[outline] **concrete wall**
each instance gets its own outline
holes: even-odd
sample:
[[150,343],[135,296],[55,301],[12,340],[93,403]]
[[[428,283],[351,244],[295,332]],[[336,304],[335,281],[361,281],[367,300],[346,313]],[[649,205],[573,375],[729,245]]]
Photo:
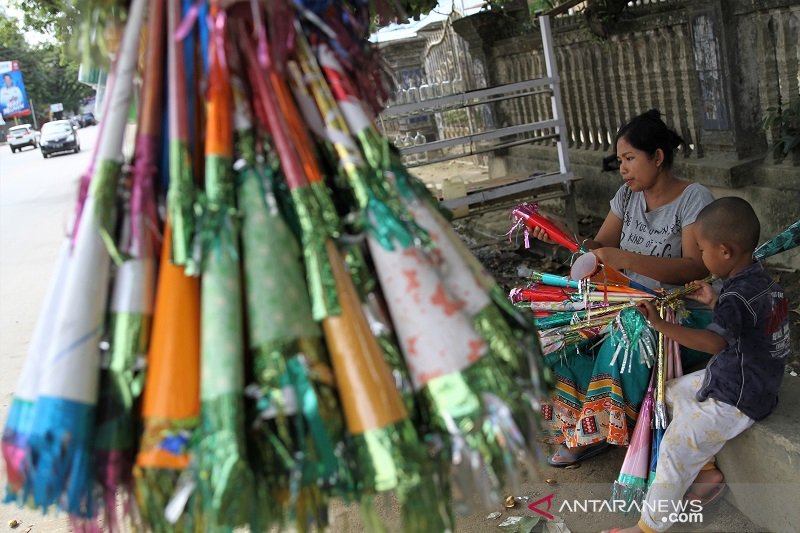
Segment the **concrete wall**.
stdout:
[[[406,89],[411,85],[419,86],[419,78],[424,77],[424,69],[422,63],[422,54],[426,46],[426,39],[422,37],[416,37],[410,39],[381,43],[378,48],[394,79],[397,91],[394,96],[395,100],[399,97],[401,89]],[[417,116],[394,118],[386,120],[381,119],[381,129],[391,140],[408,133],[412,138],[418,130],[426,136],[428,142],[437,139],[436,125],[432,114],[421,114]]]
[[[761,241],[766,241],[787,226],[800,218],[800,168],[786,164],[780,165],[749,162],[744,163],[710,158],[676,161],[675,173],[680,177],[701,183],[709,187],[716,197],[729,196],[738,196],[750,201],[761,221]],[[602,172],[602,159],[609,152],[571,149],[569,153],[573,172],[582,178],[575,186],[576,201],[579,214],[603,217],[608,213],[610,200],[621,184],[621,178],[617,172]],[[490,166],[490,170],[501,166],[509,173],[513,173],[558,170],[558,161],[555,147],[530,145],[513,149],[505,155],[496,157]],[[791,268],[800,269],[800,248],[781,254],[770,260],[770,264]],[[550,206],[556,210],[562,207],[557,201]]]

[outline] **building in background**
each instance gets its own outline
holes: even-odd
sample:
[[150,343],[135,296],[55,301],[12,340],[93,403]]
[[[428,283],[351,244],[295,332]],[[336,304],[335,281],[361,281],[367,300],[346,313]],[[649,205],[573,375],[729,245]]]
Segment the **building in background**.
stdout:
[[98,121],[102,118],[101,114],[101,105],[105,94],[107,83],[107,72],[101,68],[95,67],[86,68],[82,63],[79,68],[78,81],[95,89],[95,97],[88,97],[82,101],[79,111],[79,116],[90,112]]

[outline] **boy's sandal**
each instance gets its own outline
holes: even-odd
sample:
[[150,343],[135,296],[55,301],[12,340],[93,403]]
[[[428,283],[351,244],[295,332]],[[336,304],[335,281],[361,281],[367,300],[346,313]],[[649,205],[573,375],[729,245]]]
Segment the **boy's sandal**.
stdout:
[[[582,461],[597,455],[607,450],[610,445],[606,440],[600,443],[577,448],[577,449],[586,448],[584,452],[574,452],[564,444],[559,447],[555,454],[548,459],[548,463],[553,467],[562,468],[580,463]],[[557,461],[556,457],[566,460],[564,461]]]
[[724,482],[716,484],[715,485],[710,495],[702,498],[688,491],[683,498],[687,501],[698,501],[700,506],[703,508],[707,508],[720,500],[724,493],[727,486]]

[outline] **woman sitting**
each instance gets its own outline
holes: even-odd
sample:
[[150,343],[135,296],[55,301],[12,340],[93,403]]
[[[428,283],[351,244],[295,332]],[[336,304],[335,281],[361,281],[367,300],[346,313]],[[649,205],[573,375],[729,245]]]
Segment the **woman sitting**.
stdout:
[[[636,117],[618,131],[615,142],[623,184],[610,202],[610,210],[596,237],[583,243],[606,265],[624,272],[635,281],[648,287],[669,289],[708,276],[696,239],[694,224],[697,214],[714,199],[710,191],[701,185],[677,178],[672,171],[675,150],[684,141],[662,121],[658,110],[651,110]],[[558,380],[553,405],[545,407],[544,413],[549,429],[547,441],[562,445],[549,461],[552,466],[563,467],[575,464],[606,449],[609,444],[628,445],[652,370],[640,360],[638,350],[634,350],[632,369],[621,370],[622,356],[612,364],[615,348],[610,340],[612,334],[590,355],[572,353],[551,363]],[[710,310],[694,309],[683,325],[704,327],[711,317]],[[707,360],[709,355],[684,351],[681,358],[685,368]],[[710,471],[697,481],[709,482],[721,477],[718,471]],[[532,234],[543,241],[553,243],[544,230],[537,229]]]

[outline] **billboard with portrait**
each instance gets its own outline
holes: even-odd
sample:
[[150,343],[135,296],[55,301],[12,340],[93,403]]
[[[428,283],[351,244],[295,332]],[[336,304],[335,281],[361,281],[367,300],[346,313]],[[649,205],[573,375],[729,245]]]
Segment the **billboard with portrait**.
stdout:
[[0,61],[0,112],[5,119],[30,115],[31,113],[30,104],[26,94],[21,70],[17,61]]

